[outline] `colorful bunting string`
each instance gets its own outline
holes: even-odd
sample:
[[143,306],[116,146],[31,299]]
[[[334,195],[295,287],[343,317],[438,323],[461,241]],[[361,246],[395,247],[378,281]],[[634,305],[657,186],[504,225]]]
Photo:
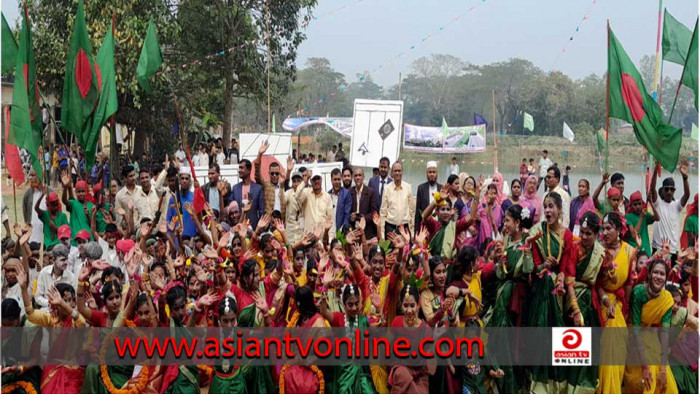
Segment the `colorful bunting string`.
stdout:
[[[437,28],[430,33],[414,43],[407,48],[385,62],[386,63],[381,64],[369,72],[370,75],[379,71],[383,68],[393,63],[397,60],[406,55],[430,39],[442,32],[448,27],[458,22],[468,14],[487,1],[485,0],[481,0],[469,8],[464,12],[460,14],[447,23]],[[364,82],[366,78],[367,74],[360,76],[359,81]]]
[[576,35],[578,35],[583,24],[587,22],[590,18],[590,13],[593,7],[597,4],[598,0],[592,0],[592,2],[589,6],[585,11],[583,16],[576,26],[574,30],[570,35],[562,49],[555,60],[552,64],[549,69],[552,70],[553,68],[558,62],[566,53],[569,45],[574,39]]

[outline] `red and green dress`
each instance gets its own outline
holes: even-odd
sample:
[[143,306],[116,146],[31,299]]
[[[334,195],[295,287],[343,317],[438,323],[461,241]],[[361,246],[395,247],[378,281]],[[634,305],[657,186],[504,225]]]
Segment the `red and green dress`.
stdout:
[[[575,270],[575,277],[566,277],[567,286],[573,286],[584,327],[601,327],[599,300],[595,288],[596,281],[603,263],[604,249],[598,242],[594,241],[593,247],[587,250],[577,241],[578,248],[578,258]],[[597,366],[572,366],[567,369],[567,376],[568,392],[573,393],[594,393],[598,385],[599,374]],[[572,300],[567,297],[564,303],[564,319],[566,326],[574,327]]]
[[[565,229],[562,236],[550,230],[546,222],[542,222],[535,225],[529,230],[530,234],[542,233],[541,237],[535,242],[532,252],[535,266],[532,277],[531,295],[527,307],[526,326],[535,327],[564,327],[562,308],[562,296],[556,291],[557,277],[561,271],[566,276],[575,276],[574,270],[577,259],[577,250],[573,241],[573,236],[570,230]],[[564,368],[547,366],[534,366],[530,368],[531,382],[530,391],[534,393],[545,392],[558,392],[566,389],[566,376]],[[544,266],[549,256],[555,257],[557,264],[548,269]]]

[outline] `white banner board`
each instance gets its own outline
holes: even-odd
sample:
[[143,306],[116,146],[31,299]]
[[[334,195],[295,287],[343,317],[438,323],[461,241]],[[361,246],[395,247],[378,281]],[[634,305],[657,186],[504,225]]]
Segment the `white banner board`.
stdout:
[[356,99],[354,103],[353,128],[350,152],[350,161],[353,166],[376,167],[382,157],[388,157],[391,163],[395,162],[399,157],[402,128],[403,101],[392,101]]
[[240,149],[240,160],[247,159],[252,162],[256,158],[260,147],[264,141],[268,141],[270,145],[264,155],[273,156],[281,163],[286,163],[287,158],[292,155],[292,133],[242,133],[239,135]]
[[[301,167],[305,167],[313,172],[313,174],[320,174],[322,177],[322,187],[325,192],[332,188],[331,177],[332,170],[336,168],[342,171],[342,162],[332,162],[330,163],[297,164],[292,171],[292,174]],[[220,166],[220,179],[227,181],[232,186],[240,182],[238,174],[238,164],[228,164]],[[204,167],[194,167],[195,175],[201,186],[209,182],[208,177],[208,168]],[[188,173],[190,173],[189,168],[187,168]]]

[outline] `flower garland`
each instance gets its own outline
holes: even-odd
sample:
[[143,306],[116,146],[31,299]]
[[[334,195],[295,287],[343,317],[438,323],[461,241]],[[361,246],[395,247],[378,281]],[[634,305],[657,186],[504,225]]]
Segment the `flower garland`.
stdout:
[[286,327],[288,328],[292,328],[297,327],[297,324],[300,317],[300,313],[301,312],[297,311],[292,315],[292,317]]
[[2,394],[6,394],[13,393],[15,390],[20,389],[24,390],[26,394],[37,394],[37,392],[32,384],[28,382],[24,381],[18,381],[11,384],[2,387]]
[[[139,379],[137,385],[129,389],[121,388],[116,388],[112,382],[108,372],[108,366],[103,362],[106,358],[107,340],[111,338],[114,334],[108,334],[105,338],[102,343],[100,350],[100,359],[101,363],[100,370],[102,380],[108,392],[112,394],[140,394],[148,383],[149,375],[149,370],[147,366],[143,367],[139,375]],[[127,381],[126,388],[130,384]]]
[[[312,365],[308,367],[316,374],[319,384],[319,394],[325,394],[325,382],[323,373],[316,365]],[[285,364],[280,372],[279,384],[280,394],[285,394],[285,377],[286,373],[290,366]]]

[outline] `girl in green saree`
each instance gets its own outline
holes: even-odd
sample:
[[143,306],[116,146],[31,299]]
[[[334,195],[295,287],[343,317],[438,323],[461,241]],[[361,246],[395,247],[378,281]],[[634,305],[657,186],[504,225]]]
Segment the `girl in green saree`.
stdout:
[[[361,296],[359,288],[356,284],[345,284],[341,290],[341,301],[343,305],[345,313],[337,312],[331,312],[324,293],[320,306],[321,315],[330,323],[331,327],[345,327],[347,330],[346,335],[350,336],[351,340],[354,338],[354,329],[359,328],[369,328],[369,320],[364,314],[360,314],[361,308]],[[327,392],[332,393],[368,393],[372,394],[376,392],[372,380],[368,366],[364,366],[357,364],[348,363],[348,364],[341,366],[335,368],[335,379],[327,383]]]
[[[597,293],[594,288],[598,274],[603,264],[604,248],[596,239],[600,228],[600,220],[595,212],[587,212],[580,220],[580,239],[578,243],[578,259],[575,269],[575,276],[566,276],[565,281],[567,294],[564,306],[564,320],[567,326],[588,327],[600,327],[599,304]],[[594,393],[598,384],[598,366],[572,366],[567,369],[568,393]]]
[[[492,314],[487,323],[487,327],[518,327],[522,325],[522,311],[528,285],[527,280],[534,267],[531,248],[534,237],[524,238],[525,231],[532,226],[532,212],[527,208],[517,205],[511,205],[506,211],[503,223],[503,232],[505,236],[503,243],[503,252],[496,259],[495,272],[499,281],[496,299]],[[503,378],[496,380],[499,392],[516,392],[518,387],[517,382],[524,383],[524,374],[521,369],[505,365],[501,367],[504,373]],[[489,341],[494,344],[502,343],[497,336],[492,336]],[[503,346],[510,346],[516,353],[518,348],[517,343],[505,344]]]
[[[535,225],[529,232],[537,237],[533,248],[533,258],[535,265],[532,278],[531,296],[529,300],[527,315],[527,326],[534,327],[564,327],[562,308],[562,297],[564,293],[564,276],[575,276],[574,270],[577,257],[577,251],[573,241],[573,236],[570,230],[561,224],[560,219],[562,212],[562,197],[553,191],[544,198],[544,211],[545,221]],[[547,392],[558,392],[566,390],[566,377],[562,368],[546,366],[534,366],[530,370],[532,380],[530,389],[532,393]]]
[[[240,394],[247,393],[248,390],[239,365],[232,366],[229,360],[223,360],[220,365],[214,366],[214,375],[208,392],[212,394],[227,393],[235,393]],[[222,328],[222,333],[231,329],[229,337],[233,337],[233,329],[237,327],[237,313],[238,307],[235,298],[227,297],[219,303],[218,312],[218,323],[220,328]]]

